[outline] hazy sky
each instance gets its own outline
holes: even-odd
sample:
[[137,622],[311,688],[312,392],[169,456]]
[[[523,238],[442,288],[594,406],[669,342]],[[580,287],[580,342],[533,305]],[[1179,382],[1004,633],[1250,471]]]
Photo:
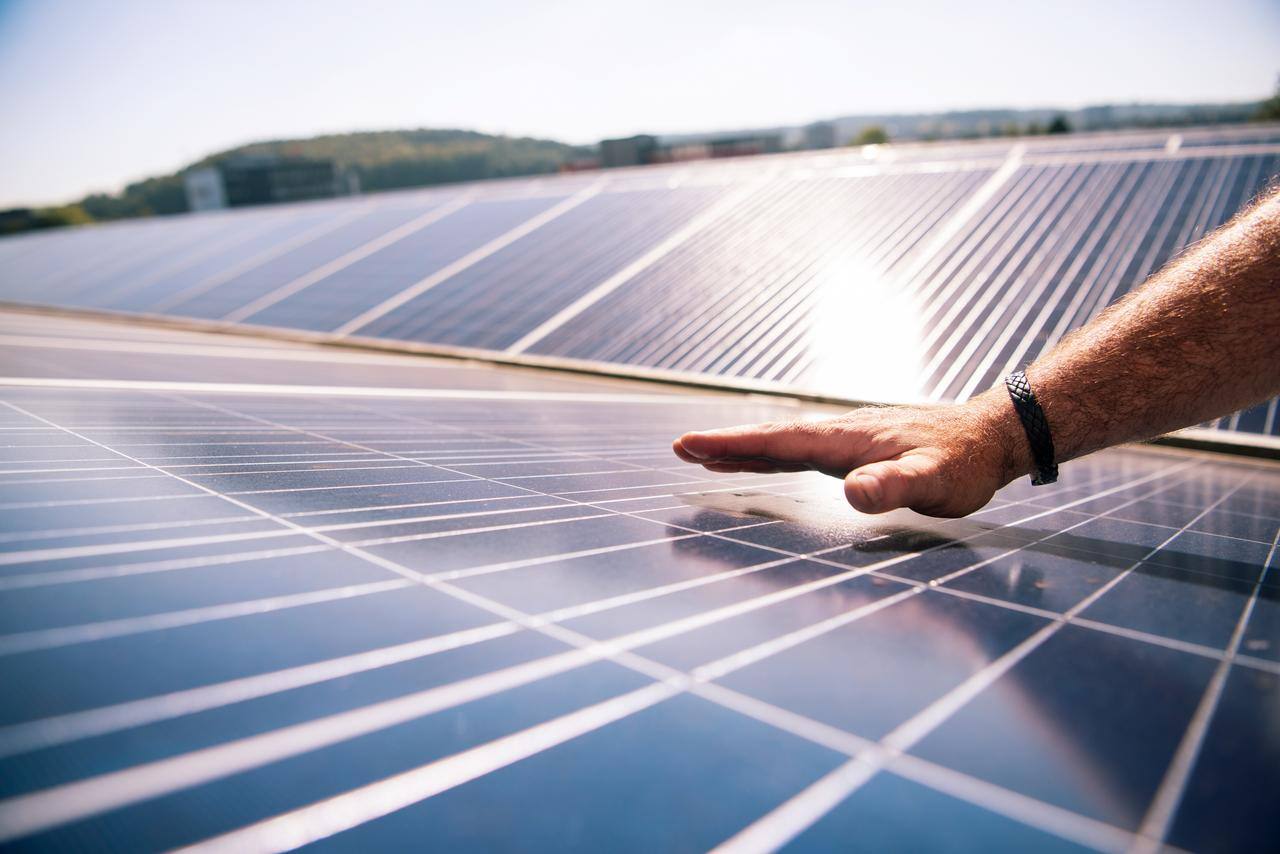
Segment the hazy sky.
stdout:
[[1099,102],[1257,99],[1271,92],[1280,69],[1280,1],[1260,0],[1019,2],[898,0],[878,4],[813,0],[626,0],[392,2],[308,0],[0,0],[0,206],[67,200],[179,167],[208,153],[248,141],[337,131],[425,126],[469,128],[582,142],[641,131],[672,132],[804,122],[843,114],[995,106],[1075,106]]

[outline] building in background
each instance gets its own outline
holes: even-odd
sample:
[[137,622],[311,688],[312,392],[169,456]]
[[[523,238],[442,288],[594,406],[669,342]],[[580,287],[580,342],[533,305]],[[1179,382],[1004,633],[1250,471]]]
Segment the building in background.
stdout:
[[640,165],[655,162],[655,156],[659,148],[657,138],[650,135],[637,135],[627,138],[607,139],[600,142],[601,165],[607,168]]
[[192,212],[222,209],[227,207],[227,198],[221,173],[217,167],[206,167],[188,172],[183,176],[188,208]]
[[803,130],[803,147],[812,150],[833,148],[837,146],[837,127],[834,122],[826,121],[820,121],[805,126]]
[[782,134],[766,133],[730,137],[682,138],[677,141],[664,143],[652,135],[641,135],[625,138],[603,140],[600,144],[600,165],[606,168],[773,153],[784,150]]
[[195,211],[326,198],[359,193],[359,177],[353,172],[339,169],[333,161],[320,159],[241,156],[186,173],[184,179],[189,209]]
[[713,139],[709,141],[710,157],[715,158],[746,156],[762,154],[777,153],[783,151],[783,139],[781,134],[761,134],[757,135],[742,136]]

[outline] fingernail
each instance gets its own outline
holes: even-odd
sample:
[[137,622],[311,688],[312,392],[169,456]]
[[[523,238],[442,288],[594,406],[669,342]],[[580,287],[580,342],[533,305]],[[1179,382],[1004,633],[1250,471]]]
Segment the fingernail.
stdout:
[[[698,459],[708,459],[710,458],[708,454],[701,452],[691,447],[686,443],[682,441],[681,446],[688,454]],[[687,434],[685,438],[698,438],[701,434],[694,433],[692,434]]]
[[705,437],[705,433],[686,433],[685,436],[681,441],[681,447],[684,447],[691,457],[697,457],[701,460],[709,460],[713,457],[707,453],[696,448],[689,447],[689,442],[685,442],[685,439],[693,439],[697,442]]
[[871,506],[878,506],[882,496],[881,485],[876,477],[869,475],[857,475],[855,478]]

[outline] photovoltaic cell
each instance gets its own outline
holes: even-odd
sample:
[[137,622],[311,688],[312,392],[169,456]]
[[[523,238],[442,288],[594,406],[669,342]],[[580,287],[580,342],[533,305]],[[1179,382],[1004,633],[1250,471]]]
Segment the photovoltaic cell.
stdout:
[[[877,325],[892,326],[902,311],[886,284],[935,227],[992,174],[988,169],[948,173],[776,181],[749,198],[710,228],[530,348],[534,353],[789,382],[871,398],[911,394],[911,386],[886,387],[884,367],[904,355],[909,366],[915,355],[892,349],[911,340],[896,327],[886,336],[861,328],[853,318],[874,311]],[[872,346],[882,348],[874,366],[867,362]]]
[[962,399],[993,385],[1003,373],[1030,361],[1144,279],[1180,250],[1223,222],[1261,188],[1278,167],[1274,155],[1211,160],[1193,159],[1163,163],[1093,164],[1057,167],[1026,167],[982,213],[978,225],[935,256],[930,269],[922,270],[912,294],[921,302],[921,320],[928,332],[921,344],[930,397],[937,399]]
[[163,273],[148,271],[130,276],[119,287],[102,290],[80,296],[81,303],[88,306],[128,311],[146,311],[166,308],[170,296],[191,289],[199,289],[220,281],[224,271],[307,234],[331,218],[333,213],[322,208],[309,210],[305,208],[295,213],[253,223],[246,223],[223,239],[209,241],[197,249],[189,250],[171,264],[162,266]]
[[215,240],[244,225],[237,217],[191,217],[174,222],[152,221],[141,224],[111,224],[67,231],[55,235],[63,240],[41,242],[42,251],[24,264],[5,267],[5,293],[8,299],[59,305],[71,305],[78,294],[117,287],[130,280],[130,275],[154,274],[187,249],[200,247],[207,240]]
[[458,209],[362,259],[243,319],[249,323],[323,331],[335,330],[361,313],[389,299],[447,265],[551,207],[562,198],[554,196],[531,197],[474,202]]
[[[994,384],[1002,374],[1033,359],[1245,205],[1280,169],[1274,126],[1181,129],[937,144],[906,144],[483,183],[425,193],[403,193],[68,230],[0,240],[0,298],[22,303],[99,308],[263,325],[322,333],[602,362],[776,384],[848,398],[880,400],[960,400]],[[1280,435],[1280,404],[1273,400],[1205,426],[1243,433]]]
[[367,208],[353,205],[347,210],[335,213],[309,231],[301,232],[299,244],[290,243],[285,251],[254,263],[242,272],[237,272],[174,292],[156,306],[159,311],[184,316],[218,320],[261,301],[264,306],[267,300],[300,278],[335,261],[425,213],[429,208],[411,205]]
[[1280,131],[1273,125],[1262,125],[1255,127],[1224,129],[1207,129],[1188,132],[1183,135],[1183,144],[1202,146],[1263,145],[1280,143]]
[[[839,481],[814,474],[718,475],[676,462],[667,443],[685,429],[797,415],[796,407],[729,395],[693,395],[655,386],[563,377],[448,363],[165,331],[137,338],[169,372],[165,387],[132,387],[144,364],[120,359],[119,325],[26,317],[36,334],[6,347],[67,360],[62,387],[24,387],[12,367],[0,388],[0,727],[0,841],[22,847],[166,848],[214,840],[238,849],[309,843],[343,851],[416,846],[426,837],[459,848],[707,849],[731,840],[818,851],[854,837],[874,846],[1118,850],[1165,842],[1190,850],[1258,850],[1277,830],[1268,794],[1280,748],[1267,712],[1277,700],[1276,566],[1280,519],[1280,467],[1260,461],[1144,448],[1114,449],[1066,464],[1061,484],[1039,489],[1018,481],[969,519],[857,515],[842,502]],[[271,365],[295,370],[262,384]]]
[[718,188],[679,188],[675,189],[610,193],[593,197],[511,245],[356,331],[361,335],[496,349],[503,349],[622,268],[705,209],[722,191]]

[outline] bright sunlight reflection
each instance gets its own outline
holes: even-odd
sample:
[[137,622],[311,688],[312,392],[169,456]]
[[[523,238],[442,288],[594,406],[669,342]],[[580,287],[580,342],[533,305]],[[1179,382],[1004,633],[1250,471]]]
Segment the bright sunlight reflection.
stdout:
[[889,402],[914,402],[925,396],[920,344],[923,336],[919,315],[910,300],[865,259],[847,256],[828,266],[819,281],[809,332],[810,363],[802,384],[851,398]]

